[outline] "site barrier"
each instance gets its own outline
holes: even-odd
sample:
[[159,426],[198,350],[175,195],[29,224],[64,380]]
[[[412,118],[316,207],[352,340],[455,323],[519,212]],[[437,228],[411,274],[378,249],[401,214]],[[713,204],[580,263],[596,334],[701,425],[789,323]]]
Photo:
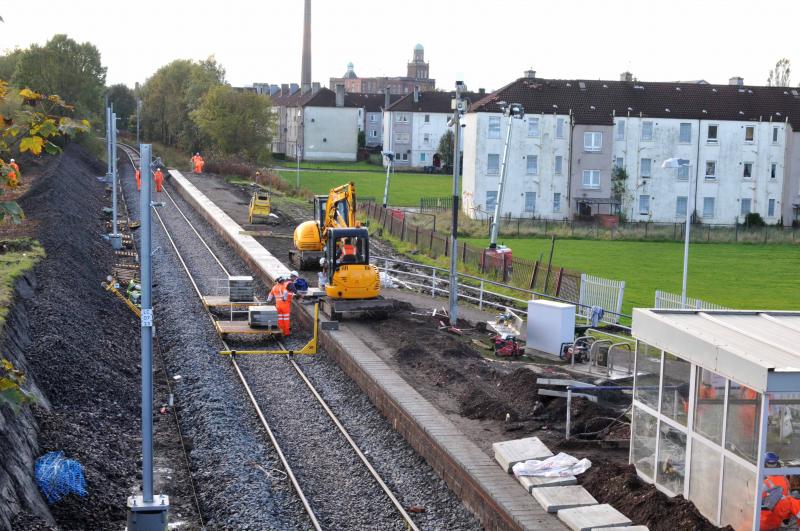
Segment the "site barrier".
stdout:
[[685,307],[681,301],[681,295],[658,290],[655,291],[655,303],[654,307],[658,309],[685,309],[724,310],[731,309],[726,307],[699,299],[687,297]]

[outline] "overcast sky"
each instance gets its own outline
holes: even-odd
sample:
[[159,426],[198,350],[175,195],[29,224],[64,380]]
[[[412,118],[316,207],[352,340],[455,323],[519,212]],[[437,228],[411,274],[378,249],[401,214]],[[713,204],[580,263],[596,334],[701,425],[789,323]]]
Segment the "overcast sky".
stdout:
[[[491,2],[457,2],[438,0],[407,0],[400,2],[357,0],[314,0],[312,8],[312,78],[327,85],[329,77],[342,75],[351,60],[358,76],[403,75],[415,44],[421,43],[438,87],[450,89],[457,78],[463,78],[469,89],[496,89],[518,77],[530,66],[542,77],[561,78],[618,79],[620,71],[631,70],[638,79],[655,81],[705,79],[713,83],[726,83],[730,76],[741,75],[747,84],[765,84],[769,68],[781,57],[789,57],[796,69],[792,84],[800,83],[800,45],[794,30],[800,17],[800,0],[659,0],[495,0]],[[45,42],[55,33],[65,33],[76,40],[96,44],[108,69],[107,84],[142,82],[161,66],[177,58],[201,59],[213,54],[227,71],[227,81],[234,85],[300,82],[303,0],[224,1],[208,7],[205,3],[173,0],[122,2],[94,0],[41,0],[34,5],[24,2],[0,2],[0,51]]]

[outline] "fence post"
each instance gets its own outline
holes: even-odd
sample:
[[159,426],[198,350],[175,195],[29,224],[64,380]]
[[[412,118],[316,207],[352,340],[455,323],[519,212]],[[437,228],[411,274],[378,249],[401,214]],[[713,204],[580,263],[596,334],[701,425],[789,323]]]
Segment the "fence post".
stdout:
[[534,261],[533,269],[530,282],[529,290],[534,291],[538,272],[538,265],[539,265],[538,261]]
[[482,279],[480,283],[479,303],[479,309],[482,310],[483,301],[484,285],[484,280]]
[[415,226],[415,246],[418,246],[419,240],[419,226]]
[[766,224],[764,227],[764,243],[767,243],[768,237],[768,227]]
[[448,256],[450,251],[449,248],[450,248],[449,241],[449,235],[446,235],[445,242],[445,251],[444,253],[446,258]]
[[429,251],[431,251],[432,250],[433,236],[435,232],[435,230],[432,230],[430,235],[429,246]]
[[677,240],[677,223],[674,223],[673,226],[673,240]]
[[404,213],[401,226],[401,234],[400,239],[405,242],[405,236],[406,220],[406,216]]
[[508,261],[509,263],[508,257],[509,259],[508,253],[504,253],[502,254],[503,258],[503,282],[507,283],[509,279],[508,272]]
[[559,297],[562,284],[564,270],[562,266],[559,270],[557,280],[555,295],[557,297]]
[[[389,215],[390,223],[389,233],[393,236],[394,236],[393,232],[394,220],[394,215]],[[387,214],[388,216],[388,212],[387,210]]]
[[432,270],[433,275],[432,276],[432,288],[431,293],[432,297],[435,297],[435,293],[436,289],[435,285],[436,281],[436,270],[434,267]]
[[520,233],[520,222],[521,218],[518,217],[517,220],[517,237],[519,237]]
[[710,237],[711,227],[712,226],[708,225],[707,230],[707,242],[709,242],[710,241]]
[[461,262],[464,263],[466,262],[466,248],[467,246],[466,242],[462,242],[462,249],[461,258]]
[[735,242],[738,242],[739,224],[737,223],[735,223]]
[[646,240],[648,236],[648,232],[649,222],[646,221],[645,224],[645,238]]

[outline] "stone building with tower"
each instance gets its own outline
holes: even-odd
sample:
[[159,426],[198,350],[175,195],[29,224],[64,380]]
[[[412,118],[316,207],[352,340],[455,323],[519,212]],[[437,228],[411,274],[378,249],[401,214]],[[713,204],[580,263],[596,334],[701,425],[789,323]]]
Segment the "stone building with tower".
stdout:
[[391,94],[411,94],[417,86],[419,91],[435,91],[435,79],[430,78],[430,64],[424,60],[424,47],[418,43],[414,48],[412,61],[408,62],[406,76],[400,77],[389,77],[385,76],[373,77],[360,77],[355,73],[353,62],[348,63],[346,73],[340,78],[330,78],[330,87],[333,91],[337,84],[343,84],[347,93],[382,93],[387,86]]

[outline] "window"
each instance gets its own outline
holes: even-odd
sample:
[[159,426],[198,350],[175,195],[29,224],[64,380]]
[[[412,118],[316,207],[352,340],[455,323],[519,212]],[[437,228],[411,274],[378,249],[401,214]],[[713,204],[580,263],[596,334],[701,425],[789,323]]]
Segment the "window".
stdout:
[[527,213],[535,213],[536,192],[525,192],[525,200],[524,211]]
[[771,179],[775,179],[777,175],[777,163],[771,163],[770,168],[770,177]]
[[648,215],[650,211],[650,195],[639,195],[639,211],[641,215]]
[[395,133],[395,142],[398,143],[408,143],[410,139],[410,133],[406,132],[399,132]]
[[642,141],[651,141],[653,138],[653,121],[642,121],[641,138]]
[[691,123],[680,123],[679,140],[680,143],[691,143]]
[[680,216],[685,217],[687,212],[687,202],[688,204],[687,196],[678,196],[676,203],[676,216]]
[[430,143],[430,133],[424,133],[423,138],[423,142],[426,144]]
[[526,159],[527,161],[527,166],[526,173],[534,175],[538,174],[538,155],[528,155]]
[[556,122],[556,138],[559,139],[563,139],[564,137],[564,119],[562,118],[558,118]]
[[424,162],[423,163],[427,161],[427,154],[425,153],[421,153],[420,152],[419,157],[420,162]]
[[424,122],[426,123],[430,123],[430,116],[429,114],[425,114],[424,117]]
[[401,158],[402,161],[408,161],[408,153],[402,153]]
[[642,178],[651,178],[652,160],[648,158],[642,158],[641,161],[640,174]]
[[656,479],[656,483],[667,489],[675,494],[682,494],[684,485],[685,472],[683,467],[673,467],[672,464],[685,462],[686,446],[686,434],[662,422],[660,426],[659,443],[659,453],[657,458]]
[[408,115],[405,113],[398,113],[397,118],[397,122],[402,123],[407,123],[408,121]]
[[488,128],[488,138],[493,139],[500,139],[500,117],[489,117]]
[[689,176],[689,166],[687,165],[682,165],[678,167],[677,174],[677,178],[680,180],[688,180]]
[[703,218],[713,218],[715,211],[715,197],[704,197],[703,204]]
[[740,202],[740,215],[743,217],[747,216],[751,211],[751,199],[747,198],[742,198]]
[[721,376],[711,371],[698,367],[695,397],[694,430],[716,444],[721,444],[722,423],[726,380]]
[[752,178],[752,171],[753,163],[751,162],[744,162],[743,165],[743,178]]
[[588,152],[600,152],[602,149],[602,132],[584,132],[584,150]]
[[761,394],[756,391],[738,383],[730,380],[728,395],[728,404],[725,447],[751,463],[755,463],[758,444],[759,421],[761,406]]
[[554,193],[553,200],[553,212],[560,212],[561,208],[561,193]]
[[497,191],[486,191],[486,210],[494,210],[496,206],[497,198]]
[[746,126],[745,129],[745,142],[748,143],[752,143],[754,140],[754,126]]
[[370,137],[375,138],[378,136],[378,131],[375,129],[371,129],[370,132]]
[[620,169],[624,167],[624,161],[623,157],[616,157],[614,163],[614,167],[616,168],[620,168]]
[[584,188],[600,188],[600,170],[584,170],[582,176],[582,184]]
[[499,160],[499,154],[488,154],[487,159],[487,174],[498,174],[499,172],[500,161]]
[[529,118],[528,125],[528,137],[539,137],[539,118]]
[[774,217],[775,215],[775,205],[776,201],[773,197],[768,200],[768,211],[767,216],[770,217]]
[[718,143],[718,125],[709,125],[707,131],[707,143]]
[[712,180],[716,179],[716,161],[706,161],[705,179]]
[[626,124],[625,120],[621,120],[623,119],[617,121],[616,130],[616,140],[624,140],[625,138],[625,130]]
[[777,127],[773,127],[772,132],[772,140],[773,144],[775,144],[779,143],[779,128]]
[[554,174],[557,175],[561,175],[563,170],[563,158],[561,155],[557,155],[556,157],[555,155],[554,168]]
[[371,114],[370,116],[370,120],[368,120],[372,123],[376,123],[377,121],[377,115],[375,114]]

